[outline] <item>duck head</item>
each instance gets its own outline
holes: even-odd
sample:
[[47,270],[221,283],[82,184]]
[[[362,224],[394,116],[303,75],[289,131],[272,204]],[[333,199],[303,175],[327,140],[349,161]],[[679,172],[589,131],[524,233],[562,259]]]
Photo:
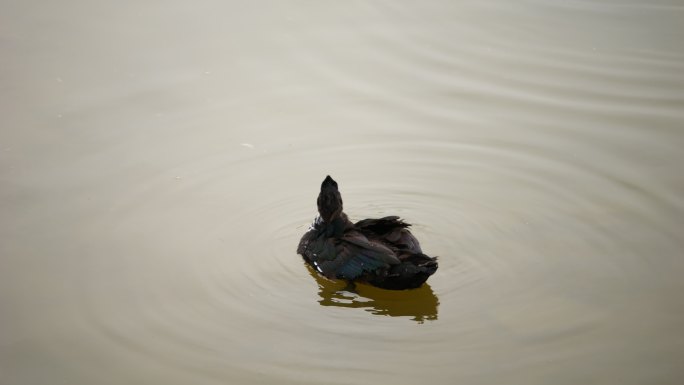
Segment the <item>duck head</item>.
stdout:
[[338,190],[337,182],[335,181],[328,175],[322,183],[320,192],[317,201],[318,211],[321,217],[324,221],[329,223],[331,222],[342,214],[343,204],[340,192]]

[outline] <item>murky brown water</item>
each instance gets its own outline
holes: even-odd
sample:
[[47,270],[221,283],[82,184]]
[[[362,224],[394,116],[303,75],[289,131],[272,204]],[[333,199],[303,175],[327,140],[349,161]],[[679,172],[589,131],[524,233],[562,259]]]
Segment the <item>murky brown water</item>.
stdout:
[[[684,6],[676,1],[485,1],[229,2],[2,2],[0,17],[0,384],[680,384],[684,379]],[[356,293],[312,275],[295,252],[296,244],[315,214],[317,189],[326,173],[338,180],[351,219],[398,213],[411,223],[426,252],[440,256],[440,269],[422,289],[396,293],[361,286]]]

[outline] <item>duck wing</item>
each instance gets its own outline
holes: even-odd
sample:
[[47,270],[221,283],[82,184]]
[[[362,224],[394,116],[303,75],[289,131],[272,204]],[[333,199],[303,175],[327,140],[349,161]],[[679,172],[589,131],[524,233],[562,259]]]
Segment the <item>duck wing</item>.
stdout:
[[368,273],[386,272],[391,266],[401,263],[393,251],[383,245],[371,242],[361,232],[347,232],[342,238],[337,239],[329,238],[312,253],[315,257],[311,258],[312,264],[316,269],[327,277],[352,280],[359,278]]
[[385,216],[387,217],[372,219],[366,219],[356,222],[354,226],[358,229],[366,230],[378,234],[385,234],[401,228],[407,228],[411,226],[410,224],[403,221],[397,216]]
[[357,230],[373,238],[378,238],[392,247],[396,251],[407,251],[413,253],[422,253],[420,244],[416,238],[412,235],[408,229],[411,225],[403,221],[397,216],[388,216],[377,219],[365,219],[358,222],[354,225]]

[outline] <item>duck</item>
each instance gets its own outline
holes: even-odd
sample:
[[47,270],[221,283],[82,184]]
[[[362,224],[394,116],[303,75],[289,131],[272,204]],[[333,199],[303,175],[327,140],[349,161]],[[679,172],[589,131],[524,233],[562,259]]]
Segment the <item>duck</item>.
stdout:
[[344,280],[352,284],[358,282],[389,290],[402,290],[419,288],[438,269],[437,258],[429,256],[423,253],[419,242],[408,229],[411,225],[397,216],[387,216],[375,219],[363,219],[353,224],[343,210],[343,203],[337,182],[328,174],[322,183],[317,200],[318,214],[298,244],[297,251],[309,265],[321,275],[331,280]]

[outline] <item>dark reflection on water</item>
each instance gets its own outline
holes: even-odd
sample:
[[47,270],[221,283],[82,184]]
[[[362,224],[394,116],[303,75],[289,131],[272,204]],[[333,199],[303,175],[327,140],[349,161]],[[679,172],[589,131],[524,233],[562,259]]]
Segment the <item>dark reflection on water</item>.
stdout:
[[382,315],[394,317],[410,317],[414,321],[421,323],[437,319],[439,302],[438,298],[427,283],[417,289],[396,291],[392,290],[386,290],[363,284],[350,285],[343,281],[337,281],[329,280],[321,276],[309,266],[305,264],[309,272],[318,284],[320,298],[319,303],[323,306],[331,306],[363,309],[375,315]]

